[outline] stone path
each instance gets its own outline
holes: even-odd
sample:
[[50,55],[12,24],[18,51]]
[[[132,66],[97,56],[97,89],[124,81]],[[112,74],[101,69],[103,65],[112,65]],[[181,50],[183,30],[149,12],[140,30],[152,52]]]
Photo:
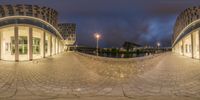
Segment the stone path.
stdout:
[[172,53],[168,53],[147,57],[138,58],[130,59],[112,59],[90,56],[82,54],[71,52],[73,53],[66,53],[54,56],[55,57],[37,60],[28,62],[14,62],[0,61],[0,99],[21,100],[45,100],[49,99],[68,100],[100,100],[104,99],[109,100],[168,100],[170,99],[175,100],[200,100],[200,61],[193,59],[177,55]]

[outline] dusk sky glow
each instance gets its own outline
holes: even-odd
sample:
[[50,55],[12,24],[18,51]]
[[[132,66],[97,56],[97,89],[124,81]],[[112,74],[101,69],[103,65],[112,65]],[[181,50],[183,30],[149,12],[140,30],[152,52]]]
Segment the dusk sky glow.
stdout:
[[0,4],[4,5],[5,4],[33,4],[45,6],[53,8],[57,10],[59,14],[59,22],[62,23],[66,22],[73,23],[77,23],[77,41],[79,45],[91,46],[95,47],[96,43],[95,42],[94,33],[99,32],[102,36],[100,43],[100,47],[121,47],[124,41],[128,41],[137,43],[143,45],[148,45],[155,46],[158,41],[161,43],[161,46],[171,46],[171,40],[173,29],[174,24],[177,16],[180,12],[189,7],[196,6],[200,6],[200,0],[0,0]]

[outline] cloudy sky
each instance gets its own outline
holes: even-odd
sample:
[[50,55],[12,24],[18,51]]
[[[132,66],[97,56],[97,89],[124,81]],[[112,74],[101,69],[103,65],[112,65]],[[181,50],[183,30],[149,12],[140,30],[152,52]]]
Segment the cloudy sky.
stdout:
[[155,43],[160,41],[162,46],[171,46],[171,38],[172,34],[173,26],[175,22],[176,18],[180,12],[187,8],[192,6],[196,6],[200,5],[200,0],[0,0],[0,4],[34,4],[46,6],[53,8],[57,10],[59,14],[59,22],[68,22],[77,24],[77,34],[78,44],[81,45],[91,46],[95,46],[94,32],[98,32],[102,34],[102,37],[100,41],[100,47],[120,47],[124,41],[128,41],[137,43],[143,45],[153,45],[157,44]]

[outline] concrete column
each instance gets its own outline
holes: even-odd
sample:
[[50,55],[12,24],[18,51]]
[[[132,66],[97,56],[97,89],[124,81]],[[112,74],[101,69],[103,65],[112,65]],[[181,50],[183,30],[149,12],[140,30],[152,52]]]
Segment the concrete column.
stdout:
[[199,44],[199,49],[198,47],[199,51],[199,60],[200,58],[200,31],[198,31],[198,36],[199,36],[198,40]]
[[194,43],[194,39],[193,41],[194,37],[193,33],[191,33],[191,54],[193,59],[194,57],[194,44],[193,46]]
[[58,41],[57,45],[58,43],[57,47],[58,54],[59,52],[59,38],[57,41]]
[[57,38],[55,36],[55,56],[57,53]]
[[59,52],[59,39],[57,37],[57,55]]
[[60,40],[58,43],[58,51],[60,54]]
[[2,49],[1,45],[2,46],[1,42],[2,38],[2,33],[0,31],[0,60],[1,58],[1,47]]
[[52,56],[52,41],[53,43],[52,39],[52,35],[50,35],[50,56]]
[[15,61],[19,61],[19,52],[18,41],[19,43],[18,38],[18,27],[16,26],[15,25],[14,30],[15,44]]
[[185,48],[184,50],[184,40],[182,40],[182,50],[183,52],[182,53],[184,57]]
[[56,36],[54,39],[54,56],[56,53]]
[[33,45],[33,39],[32,41],[33,37],[33,31],[32,27],[29,27],[29,60],[32,60],[33,58],[33,48],[32,43]]
[[43,58],[45,58],[45,54],[46,50],[45,51],[46,43],[46,34],[44,30],[43,37]]

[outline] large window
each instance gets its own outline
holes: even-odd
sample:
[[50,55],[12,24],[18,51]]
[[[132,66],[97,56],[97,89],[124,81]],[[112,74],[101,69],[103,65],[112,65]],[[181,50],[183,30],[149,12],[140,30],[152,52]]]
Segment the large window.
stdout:
[[45,53],[49,52],[48,51],[48,40],[45,40]]
[[15,53],[15,38],[13,37],[11,37],[11,55],[14,55]]
[[[28,50],[28,46],[27,42],[28,44],[27,40],[27,36],[19,36],[18,38],[18,42],[19,54],[23,55],[26,54],[27,54]],[[12,55],[15,54],[15,38],[13,37],[11,37],[11,53]]]
[[40,54],[40,38],[33,37],[33,54]]
[[19,36],[19,46],[18,44],[19,48],[19,54],[24,55],[22,54],[27,54],[28,50],[28,47],[27,42],[28,44],[27,40],[27,36]]

